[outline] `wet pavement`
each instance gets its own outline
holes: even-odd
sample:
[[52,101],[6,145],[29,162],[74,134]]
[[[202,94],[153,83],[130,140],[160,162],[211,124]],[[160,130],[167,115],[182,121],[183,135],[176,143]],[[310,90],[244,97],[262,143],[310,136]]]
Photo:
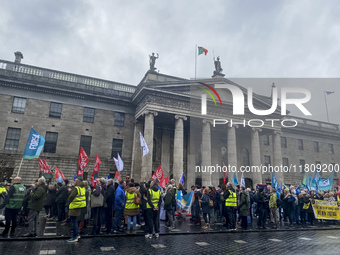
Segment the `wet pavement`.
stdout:
[[27,240],[8,242],[0,242],[0,254],[30,254],[34,255],[41,254],[61,254],[65,255],[70,254],[208,254],[254,254],[258,253],[265,254],[307,254],[328,255],[339,254],[340,244],[339,230],[310,230],[308,231],[275,231],[257,232],[209,233],[196,235],[192,234],[180,235],[162,235],[158,238],[147,239],[143,236],[113,236],[105,238],[101,237],[82,238],[76,243],[68,243],[64,240],[60,239],[40,240]]
[[[174,229],[166,227],[164,221],[161,221],[160,226],[160,235],[190,235],[206,233],[241,232],[267,232],[298,231],[304,232],[312,230],[340,230],[340,226],[339,222],[333,221],[316,222],[314,226],[308,225],[294,225],[290,228],[287,222],[281,222],[281,223],[278,229],[271,229],[269,224],[266,229],[256,229],[256,220],[248,226],[248,230],[244,230],[238,229],[233,231],[227,230],[223,225],[223,223],[218,223],[211,225],[209,229],[205,230],[201,226],[197,226],[187,217],[185,221],[176,221]],[[45,213],[41,213],[39,219],[37,237],[29,238],[21,236],[28,232],[28,227],[19,226],[16,230],[15,236],[10,238],[2,238],[0,241],[7,241],[24,240],[31,239],[29,240],[62,239],[70,238],[72,234],[71,229],[71,223],[64,225],[54,220],[48,220],[43,217]],[[82,238],[94,238],[90,234],[92,231],[92,225],[87,226],[89,227],[83,229]],[[100,237],[112,237],[127,236],[126,232],[124,231],[113,234],[107,234],[101,233]],[[137,229],[136,236],[143,236],[146,234],[147,228],[141,227]],[[2,232],[4,228],[0,226],[0,231]],[[202,220],[202,226],[204,226],[204,222]]]

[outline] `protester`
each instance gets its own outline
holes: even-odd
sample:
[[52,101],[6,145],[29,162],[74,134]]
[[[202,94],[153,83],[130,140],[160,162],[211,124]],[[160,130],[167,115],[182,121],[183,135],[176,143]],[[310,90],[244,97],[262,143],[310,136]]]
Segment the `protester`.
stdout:
[[135,187],[134,183],[130,182],[129,184],[129,188],[125,191],[125,205],[124,216],[128,216],[127,225],[127,234],[130,234],[131,220],[133,223],[133,227],[132,234],[136,234],[136,226],[137,216],[140,212],[139,209],[140,205],[141,195],[137,189]]
[[105,214],[106,228],[104,232],[109,233],[111,232],[112,226],[113,207],[115,198],[115,189],[113,184],[113,179],[108,179],[106,185],[107,187],[105,191],[105,197],[104,197],[106,205],[105,212]]
[[54,208],[56,204],[56,188],[55,186],[50,184],[48,187],[48,192],[45,201],[44,205],[45,211],[45,218],[51,219],[58,215],[54,215]]
[[104,213],[104,203],[105,187],[106,183],[105,182],[105,178],[100,178],[99,182],[97,184],[96,188],[93,189],[92,194],[92,200],[98,199],[99,202],[100,200],[100,205],[93,205],[96,203],[91,203],[91,206],[93,214],[93,227],[91,235],[95,236],[100,234],[102,220],[102,216]]
[[74,187],[69,197],[67,202],[69,206],[69,215],[72,223],[72,227],[73,233],[71,238],[66,241],[68,242],[77,242],[80,237],[78,229],[78,224],[77,217],[81,215],[82,208],[86,208],[86,202],[85,189],[83,181],[77,178],[76,178],[74,183]]
[[89,204],[90,200],[89,201],[90,196],[90,192],[88,183],[87,181],[83,181],[83,183],[85,190],[85,194],[86,206],[81,208],[81,212],[79,216],[77,217],[78,227],[78,235],[80,236],[82,233],[85,226],[85,219],[88,218],[88,210],[87,205]]
[[66,178],[63,182],[63,184],[59,183],[58,184],[59,188],[57,189],[56,196],[56,200],[58,215],[58,221],[60,222],[64,220],[65,218],[65,209],[66,203],[69,195],[68,186],[69,182]]
[[148,234],[144,236],[147,238],[152,238],[153,234],[153,230],[155,230],[155,237],[158,238],[159,236],[159,215],[160,211],[159,209],[161,205],[162,201],[161,197],[161,193],[158,189],[158,182],[151,182],[150,186],[151,186],[147,195],[147,210],[148,230]]
[[278,228],[278,224],[277,207],[277,196],[275,188],[271,188],[270,198],[269,202],[269,206],[272,217],[273,218],[274,226],[273,228],[277,229]]
[[120,226],[120,222],[122,215],[123,217],[123,213],[125,206],[125,194],[124,189],[126,185],[126,182],[122,180],[121,179],[119,187],[116,189],[115,196],[114,208],[115,212],[115,216],[113,224],[113,232],[116,233],[119,231],[121,232],[123,231]]
[[37,224],[40,210],[41,211],[42,211],[45,199],[47,194],[47,190],[46,181],[44,177],[40,177],[42,178],[39,178],[35,188],[31,193],[29,202],[28,206],[29,212],[28,218],[29,222],[29,232],[23,235],[23,237],[36,237],[37,235]]
[[201,228],[205,229],[209,229],[210,227],[210,226],[209,222],[211,217],[210,213],[210,209],[209,205],[210,201],[209,194],[209,188],[205,188],[203,191],[203,196],[201,200],[200,199],[202,210],[203,216],[205,223],[205,225]]
[[220,194],[223,196],[223,200],[225,201],[225,215],[229,222],[229,225],[227,225],[227,230],[229,227],[229,230],[236,230],[236,218],[237,200],[237,196],[235,191],[231,183],[229,181],[226,186],[226,190]]
[[173,206],[172,208],[174,196],[173,193],[174,192],[173,188],[171,184],[170,183],[167,187],[166,192],[164,198],[164,208],[166,211],[167,221],[165,225],[168,227],[176,228],[175,227],[173,220],[172,213]]
[[13,180],[13,184],[9,189],[7,195],[5,191],[1,190],[2,194],[6,194],[5,198],[4,202],[0,205],[0,209],[6,207],[5,210],[5,228],[1,235],[3,237],[7,237],[9,232],[10,226],[11,226],[10,236],[13,237],[15,233],[15,231],[17,224],[17,216],[22,206],[25,195],[26,189],[21,183],[21,177],[15,177]]
[[248,229],[247,228],[247,218],[249,215],[250,200],[249,195],[246,191],[245,187],[243,186],[240,187],[239,211],[241,219],[241,228],[244,230]]
[[261,228],[266,229],[267,214],[267,210],[269,207],[269,201],[266,195],[265,194],[263,186],[262,188],[261,186],[257,192],[255,200],[257,204],[258,208],[258,215],[259,217],[257,223],[257,228]]

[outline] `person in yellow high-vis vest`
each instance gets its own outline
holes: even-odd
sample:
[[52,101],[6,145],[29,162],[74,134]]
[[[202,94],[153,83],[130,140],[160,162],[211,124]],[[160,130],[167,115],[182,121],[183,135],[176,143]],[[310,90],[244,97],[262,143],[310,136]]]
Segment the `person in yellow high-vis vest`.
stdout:
[[234,230],[236,230],[236,218],[237,200],[237,196],[235,191],[233,188],[232,184],[228,182],[226,186],[226,190],[220,194],[222,195],[221,200],[222,198],[225,202],[225,206],[226,216],[227,220],[229,220],[229,229]]
[[136,234],[136,226],[137,216],[140,212],[141,195],[137,189],[135,188],[135,184],[131,182],[130,182],[128,187],[125,192],[125,203],[124,216],[128,216],[127,225],[127,234],[130,234],[130,228],[131,220],[133,223],[133,227],[132,234]]
[[68,239],[67,242],[77,242],[80,237],[79,235],[77,217],[80,216],[82,208],[86,207],[86,199],[85,192],[86,192],[83,181],[77,178],[74,183],[75,185],[69,197],[68,198],[69,210],[69,214],[72,224],[73,233],[72,238]]
[[158,238],[159,236],[159,224],[160,208],[162,200],[161,193],[161,192],[158,188],[158,182],[151,182],[150,187],[147,194],[147,209],[146,211],[148,223],[148,234],[144,236],[147,238],[152,238],[153,230],[154,228],[155,230],[155,237]]

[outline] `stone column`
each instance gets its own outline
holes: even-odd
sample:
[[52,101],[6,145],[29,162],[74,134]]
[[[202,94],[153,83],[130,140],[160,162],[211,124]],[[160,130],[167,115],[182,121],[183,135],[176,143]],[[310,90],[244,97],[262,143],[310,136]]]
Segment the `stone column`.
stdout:
[[143,133],[143,123],[139,122],[136,120],[135,119],[134,135],[132,157],[131,174],[131,178],[136,178],[134,179],[139,180],[141,176],[142,155],[142,148],[140,142],[140,133]]
[[152,170],[152,161],[153,147],[154,127],[154,117],[158,115],[158,113],[153,111],[148,111],[143,114],[145,114],[144,127],[144,138],[149,150],[148,154],[142,157],[141,181],[147,181],[151,178]]
[[194,185],[195,183],[195,168],[196,162],[195,158],[196,152],[196,143],[195,136],[194,134],[190,132],[189,135],[188,145],[187,152],[187,180],[185,183],[187,189],[190,189],[191,185]]
[[165,177],[169,176],[170,166],[170,130],[166,128],[163,128],[162,133],[162,139],[161,165],[164,173],[164,177]]
[[[237,157],[237,153],[236,134],[236,128],[239,127],[234,125],[232,126],[228,126],[227,144],[228,158],[228,165],[230,165],[230,167],[236,167],[236,176],[238,179],[239,182],[238,174],[237,169],[238,171]],[[232,172],[228,173],[228,181],[231,182],[234,175],[234,173]]]
[[[282,132],[278,131],[274,131],[272,137],[273,135],[273,166],[277,166],[281,167],[282,163],[281,141],[281,136]],[[284,178],[282,170],[278,172],[274,172],[277,178],[278,185],[284,182]]]
[[202,172],[202,185],[205,186],[211,185],[211,177],[210,170],[208,173],[208,167],[212,166],[211,165],[211,124],[209,120],[205,120],[201,121],[203,122],[202,131],[202,168],[205,169],[205,172]]
[[183,121],[188,119],[186,118],[188,117],[177,115],[175,115],[175,128],[174,141],[173,162],[173,179],[178,183],[180,179],[183,172],[183,164],[184,152],[183,148],[184,144],[183,138],[184,140],[184,130]]
[[[260,140],[259,133],[260,132],[263,130],[259,128],[252,128],[251,131],[251,165],[254,166],[260,166],[261,164],[260,144]],[[262,172],[257,173],[253,172],[252,174],[253,188],[257,187],[256,186],[256,184],[262,184]]]

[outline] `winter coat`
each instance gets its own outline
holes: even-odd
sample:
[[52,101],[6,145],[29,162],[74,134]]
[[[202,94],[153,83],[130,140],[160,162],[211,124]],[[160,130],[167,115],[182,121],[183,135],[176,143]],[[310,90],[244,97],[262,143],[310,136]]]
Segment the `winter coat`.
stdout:
[[250,205],[250,198],[248,193],[244,191],[242,192],[240,192],[239,208],[239,212],[240,216],[249,216],[250,214],[250,209],[249,211]]
[[104,196],[106,203],[108,207],[111,206],[113,206],[115,198],[115,192],[114,185],[112,184],[110,184],[105,191],[105,196]]
[[[154,208],[154,205],[152,203],[150,193],[148,190],[147,195],[147,202],[151,208],[152,209]],[[158,186],[156,185],[153,186],[149,189],[152,189],[153,192],[158,192]],[[161,195],[157,206],[159,208],[160,208],[162,203],[162,197]],[[146,208],[149,209],[150,209],[150,208]]]
[[66,185],[64,185],[60,187],[56,193],[56,203],[66,203],[69,195],[68,186]]
[[164,197],[164,210],[166,210],[171,211],[173,208],[172,203],[173,205],[173,200],[174,196],[173,194],[174,190],[173,189],[169,189],[166,193]]
[[208,213],[210,212],[209,201],[209,194],[204,194],[202,198],[201,206],[203,214],[204,213]]
[[[125,208],[124,211],[124,216],[135,216],[139,214],[140,212],[140,208],[138,207],[139,208],[129,209]],[[138,188],[132,187],[130,187],[125,191],[130,194],[136,194],[134,195],[138,197],[141,198],[141,194],[140,193],[137,189]],[[127,199],[127,196],[125,196],[125,199]]]
[[275,193],[271,193],[269,203],[269,208],[277,208],[277,201],[278,197],[277,199],[277,194]]
[[125,206],[125,194],[124,187],[121,185],[119,185],[115,193],[114,209],[117,210],[123,210]]
[[53,206],[55,204],[56,196],[56,188],[52,187],[54,188],[48,188],[48,191],[44,205],[45,206]]
[[287,197],[283,197],[282,202],[282,207],[283,209],[288,210],[290,208],[292,209],[294,205],[295,199],[292,195],[288,195]]
[[27,208],[30,209],[38,211],[42,211],[45,200],[47,193],[48,188],[47,185],[41,184],[36,187],[30,195],[30,198],[29,203]]
[[[67,202],[68,205],[73,201],[78,194],[78,192],[76,188],[74,186],[73,188],[70,195],[69,196]],[[82,208],[77,208],[69,210],[69,216],[80,216],[81,214],[81,212]],[[81,180],[78,185],[78,186],[82,188],[84,187],[84,184]],[[85,195],[86,197],[86,192]]]

